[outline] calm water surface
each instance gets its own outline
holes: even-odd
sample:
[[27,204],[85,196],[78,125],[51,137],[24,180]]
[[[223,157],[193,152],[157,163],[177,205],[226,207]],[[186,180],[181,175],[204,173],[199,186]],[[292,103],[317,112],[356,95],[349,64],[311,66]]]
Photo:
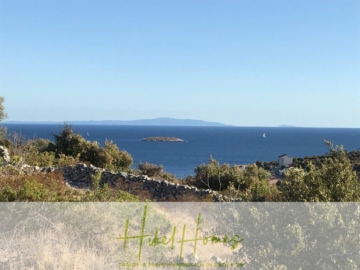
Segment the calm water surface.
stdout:
[[[208,163],[210,155],[221,163],[238,164],[248,164],[257,161],[268,161],[277,160],[278,156],[285,153],[291,156],[300,157],[325,154],[329,148],[323,143],[324,139],[332,141],[335,145],[343,145],[349,152],[360,148],[360,129],[326,128],[291,128],[269,127],[175,127],[153,126],[118,126],[72,125],[73,130],[79,133],[88,140],[97,141],[103,144],[106,139],[111,140],[118,145],[120,149],[128,151],[134,159],[134,168],[140,162],[147,162],[163,165],[164,170],[174,174],[178,177],[183,177],[194,174],[193,169],[202,163]],[[11,131],[16,131],[30,138],[45,138],[53,140],[52,134],[58,134],[62,127],[58,125],[20,124],[3,124]],[[141,141],[142,138],[152,136],[172,136],[186,140],[186,142],[147,142]],[[264,132],[267,138],[262,137]]]

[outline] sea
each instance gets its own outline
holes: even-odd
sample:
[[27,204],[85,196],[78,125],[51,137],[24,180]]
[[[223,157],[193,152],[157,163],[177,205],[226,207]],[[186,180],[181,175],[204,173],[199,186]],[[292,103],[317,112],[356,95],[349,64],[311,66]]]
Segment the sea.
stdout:
[[[251,164],[257,161],[272,161],[277,160],[279,155],[285,154],[295,157],[301,157],[326,154],[330,148],[323,142],[326,140],[330,141],[335,145],[341,145],[348,151],[360,150],[360,128],[312,128],[278,127],[235,127],[231,126],[213,127],[165,126],[80,125],[72,125],[73,130],[83,136],[86,140],[97,141],[100,145],[104,145],[105,140],[111,140],[116,143],[120,150],[125,150],[131,154],[134,160],[133,169],[141,162],[147,162],[163,166],[164,170],[175,175],[179,178],[183,178],[189,175],[194,175],[194,169],[202,163],[209,163],[210,156],[222,164],[239,165]],[[2,124],[11,132],[15,131],[20,134],[31,139],[43,138],[54,141],[54,134],[59,134],[64,125],[50,124]],[[168,136],[175,137],[185,140],[185,142],[150,142],[142,141],[143,138],[152,136]]]

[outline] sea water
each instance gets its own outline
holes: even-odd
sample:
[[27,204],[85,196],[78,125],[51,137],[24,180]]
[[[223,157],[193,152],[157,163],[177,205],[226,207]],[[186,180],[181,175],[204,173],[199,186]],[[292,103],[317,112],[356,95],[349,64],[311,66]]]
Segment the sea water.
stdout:
[[[121,150],[125,150],[131,154],[134,160],[133,169],[141,162],[147,162],[163,166],[165,171],[172,173],[181,178],[190,175],[194,175],[194,168],[203,163],[208,163],[210,155],[222,164],[227,163],[231,165],[238,164],[249,164],[259,161],[276,161],[279,155],[286,154],[295,157],[301,157],[317,155],[324,155],[329,149],[324,140],[330,141],[337,145],[343,145],[346,150],[351,151],[360,149],[360,129],[342,128],[306,128],[272,127],[186,127],[164,126],[128,126],[88,125],[72,125],[73,131],[81,134],[86,140],[97,141],[103,146],[105,140],[112,140]],[[54,141],[54,134],[59,134],[63,125],[49,124],[2,124],[7,127],[9,132],[15,131],[30,138],[45,138]],[[185,142],[146,142],[141,139],[153,136],[168,136],[175,137],[185,140]]]

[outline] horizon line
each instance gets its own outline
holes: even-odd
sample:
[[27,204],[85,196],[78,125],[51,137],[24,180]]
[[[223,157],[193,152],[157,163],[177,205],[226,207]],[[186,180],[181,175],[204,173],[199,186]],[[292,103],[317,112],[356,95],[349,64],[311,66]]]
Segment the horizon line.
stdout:
[[[333,127],[325,126],[327,127],[311,126],[306,126],[284,125],[276,125],[271,126],[255,125],[251,126],[245,125],[237,125],[225,124],[218,122],[213,122],[202,120],[188,119],[166,118],[167,119],[184,120],[199,121],[207,123],[216,123],[221,125],[204,125],[206,126],[198,125],[187,125],[165,124],[160,125],[154,124],[122,124],[118,123],[112,125],[125,126],[169,126],[200,127],[248,127],[271,128],[275,128],[273,127],[280,128],[326,128],[360,129],[360,127]],[[131,120],[76,120],[58,121],[54,120],[54,121],[48,120],[50,121],[42,120],[38,121],[34,120],[29,120],[25,121],[19,120],[3,120],[1,124],[71,124],[71,122],[89,122],[88,126],[89,125],[102,125],[100,124],[91,124],[91,122],[99,122],[112,121],[127,122],[147,120],[164,119],[164,118],[143,119]],[[87,125],[87,123],[82,124],[80,123],[75,123],[75,125]],[[102,124],[105,126],[111,124]]]

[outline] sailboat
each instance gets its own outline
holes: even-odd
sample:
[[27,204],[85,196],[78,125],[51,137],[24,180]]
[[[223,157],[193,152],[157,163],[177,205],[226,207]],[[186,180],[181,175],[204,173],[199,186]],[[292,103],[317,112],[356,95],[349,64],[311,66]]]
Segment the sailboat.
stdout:
[[266,136],[264,132],[263,134],[263,138],[266,138]]
[[89,133],[87,131],[87,136],[89,136]]

